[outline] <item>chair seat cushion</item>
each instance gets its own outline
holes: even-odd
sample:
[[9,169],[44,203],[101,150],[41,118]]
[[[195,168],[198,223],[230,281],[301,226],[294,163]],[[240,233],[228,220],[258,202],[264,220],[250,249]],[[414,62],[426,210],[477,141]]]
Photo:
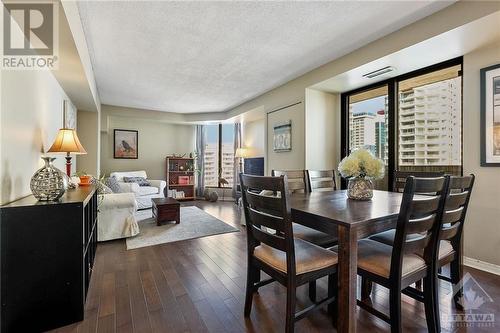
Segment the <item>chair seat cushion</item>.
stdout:
[[338,238],[322,232],[302,225],[297,223],[293,223],[293,229],[294,237],[307,241],[316,245],[324,247],[328,246],[332,246],[338,243]]
[[[379,233],[369,237],[369,239],[388,245],[392,246],[394,242],[395,232],[395,228],[387,231]],[[440,243],[439,255],[439,259],[442,259],[447,256],[453,253],[454,250],[450,242],[446,240],[442,240]],[[418,237],[418,234],[412,235],[411,234],[406,237],[410,239],[413,237]]]
[[149,186],[140,186],[137,191],[136,194],[140,196],[150,195],[154,194],[158,194],[159,189],[157,187]]
[[[389,279],[391,265],[392,247],[388,245],[369,239],[363,239],[358,242],[358,268]],[[404,277],[426,267],[425,261],[419,256],[415,254],[408,254],[403,258],[402,277]],[[338,252],[338,247],[333,247],[332,251]]]
[[[338,260],[337,254],[300,239],[295,239],[294,242],[295,250],[296,274],[298,275],[326,268],[337,264]],[[254,257],[274,268],[284,273],[287,273],[286,257],[286,253],[262,243],[254,249]]]

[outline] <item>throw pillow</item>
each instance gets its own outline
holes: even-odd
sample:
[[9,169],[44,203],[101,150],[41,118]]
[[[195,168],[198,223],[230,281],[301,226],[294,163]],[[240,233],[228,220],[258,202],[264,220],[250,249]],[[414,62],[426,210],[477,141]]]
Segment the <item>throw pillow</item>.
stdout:
[[110,177],[106,179],[105,185],[106,185],[111,189],[113,193],[120,193],[121,191],[121,189],[116,178],[114,177]]
[[150,182],[146,179],[143,177],[124,177],[123,180],[127,183],[136,183],[140,186],[151,186]]

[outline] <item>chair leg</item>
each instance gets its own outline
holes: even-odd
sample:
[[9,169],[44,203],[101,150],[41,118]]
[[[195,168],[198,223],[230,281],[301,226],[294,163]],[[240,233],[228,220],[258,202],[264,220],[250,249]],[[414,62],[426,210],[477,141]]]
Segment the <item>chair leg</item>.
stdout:
[[401,315],[401,293],[400,288],[392,288],[390,291],[390,311],[391,333],[402,333]]
[[310,282],[309,283],[309,298],[313,303],[316,302],[316,289],[317,291],[316,285],[316,281],[312,281]]
[[260,271],[254,267],[253,268],[249,262],[249,265],[247,269],[247,277],[246,292],[245,301],[244,314],[247,318],[250,315],[252,306],[253,294],[255,290],[254,284],[259,281],[256,281],[257,276],[260,275]]
[[337,313],[338,309],[337,305],[338,299],[338,292],[337,287],[338,285],[337,276],[336,274],[332,274],[328,276],[328,298],[335,297],[335,298],[334,302],[330,303],[328,306],[328,312],[331,317],[332,315],[332,322],[335,327],[337,323]]
[[437,278],[429,274],[429,276],[424,278],[424,304],[427,324],[427,328],[429,332],[434,333],[440,332],[440,321],[439,302],[437,286]]
[[287,289],[286,312],[286,317],[285,332],[288,333],[293,333],[294,331],[295,319],[296,297],[296,285],[293,283],[288,283]]
[[[461,271],[460,263],[458,258],[457,258],[450,263],[450,276],[453,286],[455,286],[459,283],[462,276]],[[463,291],[461,287],[454,295],[454,300],[455,308],[459,310],[463,310],[463,305],[459,302],[463,295]]]
[[361,299],[364,300],[365,300],[371,296],[372,288],[373,285],[372,282],[365,277],[362,277],[361,280]]

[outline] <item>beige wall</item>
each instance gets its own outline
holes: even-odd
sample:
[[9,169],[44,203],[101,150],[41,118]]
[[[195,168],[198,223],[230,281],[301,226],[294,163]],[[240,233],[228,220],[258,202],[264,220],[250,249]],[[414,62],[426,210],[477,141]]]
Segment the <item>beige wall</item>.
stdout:
[[98,112],[92,112],[82,111],[78,110],[78,122],[77,126],[78,136],[82,144],[86,150],[87,154],[77,156],[77,171],[86,173],[98,176],[99,170],[100,143],[99,140],[100,136],[99,129],[99,116]]
[[463,77],[463,119],[464,129],[463,138],[464,174],[473,173],[477,176],[470,204],[464,234],[464,250],[466,256],[472,258],[495,264],[500,266],[500,235],[499,231],[500,221],[500,167],[480,167],[480,69],[492,65],[500,63],[500,42],[478,50],[464,56]]
[[338,165],[340,153],[339,149],[340,145],[340,133],[339,128],[332,125],[340,123],[339,96],[336,94],[328,93],[312,89],[306,89],[305,98],[305,159],[305,165],[306,169],[317,170],[324,170],[333,169]]
[[[1,129],[0,170],[1,194],[0,203],[6,203],[31,194],[29,184],[32,176],[36,170],[43,166],[43,162],[40,158],[51,146],[59,128],[63,127],[62,120],[62,109],[63,99],[69,99],[51,72],[26,70],[22,71],[1,71],[1,92],[0,125]],[[62,154],[56,154],[57,159],[54,164],[65,172],[65,160]],[[76,163],[74,159],[73,170],[74,172]]]
[[247,122],[243,122],[242,139],[242,143],[243,147],[249,148],[249,155],[252,157],[265,157],[266,153],[266,126],[265,119],[260,119],[255,121]]
[[[146,170],[147,174],[150,179],[165,179],[166,175],[165,157],[173,153],[187,153],[195,151],[195,125],[184,125],[145,120],[133,117],[114,117],[107,117],[107,124],[108,130],[102,132],[101,139],[101,174],[109,175],[110,172],[117,171],[123,171]],[[113,129],[127,129],[138,130],[139,157],[137,160],[129,159],[113,159]]]
[[[305,129],[304,104],[302,101],[301,103],[278,111],[267,114],[267,170],[267,174],[270,174],[273,169],[280,170],[304,169],[305,165]],[[292,136],[292,150],[289,152],[273,152],[273,126],[278,123],[287,122],[285,121],[291,120],[292,126],[291,132]]]

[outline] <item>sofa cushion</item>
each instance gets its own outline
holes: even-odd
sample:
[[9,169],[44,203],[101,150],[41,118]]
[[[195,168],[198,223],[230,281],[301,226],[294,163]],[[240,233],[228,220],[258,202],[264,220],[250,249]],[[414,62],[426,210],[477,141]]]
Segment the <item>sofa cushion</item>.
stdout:
[[158,194],[159,189],[157,187],[147,186],[141,186],[135,193],[137,194],[135,195],[143,196],[155,194]]
[[142,170],[140,171],[120,172],[112,172],[110,175],[110,177],[114,177],[119,181],[123,181],[123,178],[126,177],[141,177],[146,179],[148,178],[146,172],[147,171]]
[[123,181],[127,183],[136,183],[140,186],[151,186],[151,183],[146,179],[142,177],[123,177]]
[[120,193],[121,191],[120,185],[115,177],[110,177],[106,179],[105,184],[106,185],[111,189],[113,193]]

